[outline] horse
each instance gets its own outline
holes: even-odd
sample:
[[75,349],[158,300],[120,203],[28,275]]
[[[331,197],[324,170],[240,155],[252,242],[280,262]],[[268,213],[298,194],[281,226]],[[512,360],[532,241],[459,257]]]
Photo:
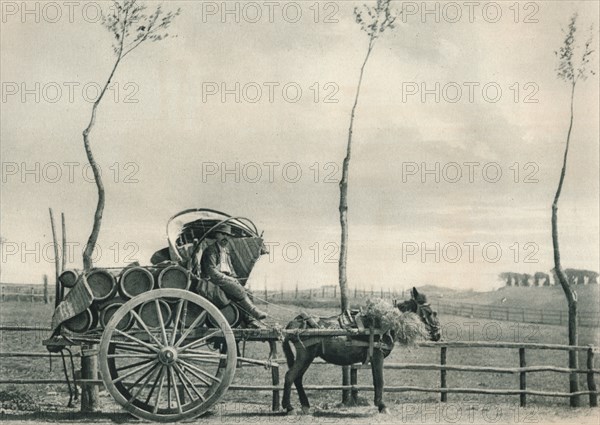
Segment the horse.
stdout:
[[[302,408],[302,413],[308,413],[310,406],[307,396],[303,387],[303,377],[315,358],[319,357],[332,364],[343,366],[348,366],[357,363],[365,363],[370,355],[374,387],[374,404],[378,407],[379,413],[389,413],[383,400],[384,379],[383,372],[383,361],[392,351],[396,337],[385,335],[369,348],[368,336],[354,337],[315,337],[300,341],[291,336],[286,337],[282,344],[288,367],[285,379],[282,402],[282,408],[290,414],[293,410],[290,400],[292,383],[295,384]],[[400,311],[416,313],[425,326],[432,341],[437,341],[441,338],[440,325],[436,313],[427,302],[426,296],[413,288],[411,292],[411,299],[395,305]],[[285,329],[306,329],[307,322],[315,319],[308,318],[304,315],[299,315],[287,325]],[[337,316],[332,318],[318,318],[318,327],[335,328],[340,328]],[[292,341],[296,349],[296,358],[291,348]],[[312,326],[317,324],[313,321]]]

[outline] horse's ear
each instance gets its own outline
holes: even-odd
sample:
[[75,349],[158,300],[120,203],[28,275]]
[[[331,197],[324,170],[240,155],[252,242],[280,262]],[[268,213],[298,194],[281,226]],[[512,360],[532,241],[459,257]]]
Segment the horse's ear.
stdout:
[[411,293],[412,298],[416,300],[419,295],[418,291],[417,291],[416,287],[413,287]]

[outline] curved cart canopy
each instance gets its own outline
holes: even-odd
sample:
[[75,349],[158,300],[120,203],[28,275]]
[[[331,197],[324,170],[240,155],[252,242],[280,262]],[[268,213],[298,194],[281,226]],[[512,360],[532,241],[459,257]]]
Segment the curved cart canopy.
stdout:
[[249,219],[242,217],[234,217],[222,212],[210,209],[201,208],[184,210],[170,218],[167,224],[167,237],[169,245],[169,253],[171,260],[178,261],[187,261],[191,255],[191,251],[196,244],[201,244],[206,238],[212,238],[212,231],[217,228],[220,224],[226,223],[230,225],[235,236],[239,238],[254,237],[260,237],[257,228]]

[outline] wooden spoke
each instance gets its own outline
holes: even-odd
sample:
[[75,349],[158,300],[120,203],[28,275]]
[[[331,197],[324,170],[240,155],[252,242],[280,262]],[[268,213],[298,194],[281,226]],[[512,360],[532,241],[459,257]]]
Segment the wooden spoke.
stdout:
[[113,380],[113,383],[117,383],[128,377],[137,373],[150,366],[156,365],[155,364],[159,361],[156,359],[151,362],[144,365],[136,368],[125,374],[120,376]]
[[182,405],[177,384],[175,377],[175,374],[173,368],[169,367],[168,370],[171,376],[171,380],[175,396],[175,400],[177,405],[177,409],[179,413],[183,413],[182,406]]
[[138,344],[151,350],[155,352],[159,352],[159,349],[139,339],[120,330],[115,328],[114,331],[115,332],[133,341],[138,343]]
[[148,360],[143,360],[143,361],[135,363],[130,364],[119,368],[115,368],[116,371],[120,371],[130,369],[133,367],[134,367],[151,362]]
[[177,374],[179,377],[191,401],[194,398],[191,394],[189,388],[187,384],[189,383],[194,391],[200,400],[205,401],[206,399],[197,389],[196,387],[191,381],[185,374],[177,364],[174,364],[174,369]]
[[[147,371],[143,374],[134,382],[130,385],[129,386],[125,386],[127,391],[129,391],[137,385],[142,381],[142,379],[146,378],[145,384],[144,384],[140,387],[143,389],[151,377],[151,375],[155,372],[158,365],[158,363],[156,363]],[[130,402],[137,397],[137,396],[140,392],[139,388],[135,395],[133,395],[129,401]]]
[[116,341],[111,343],[111,345],[114,345],[115,350],[117,348],[121,350],[140,353],[141,353],[145,354],[153,352],[149,350],[144,347],[141,347],[136,344],[124,342],[125,341],[120,341],[116,342]]
[[[155,299],[155,306],[157,310],[157,314],[159,319],[161,333],[162,333],[163,340],[165,345],[168,345],[168,340],[166,331],[165,324],[160,306],[159,301],[158,299]],[[169,407],[170,409],[170,404]]]
[[203,359],[187,358],[185,359],[188,361],[189,361],[204,365],[210,364],[215,365],[220,365],[222,362],[222,360]]
[[167,397],[168,409],[172,408],[171,407],[171,387],[172,387],[170,371],[168,365],[166,371],[167,379]]
[[155,404],[153,409],[153,413],[156,414],[158,410],[160,399],[160,398],[164,384],[165,373],[163,373],[165,368],[164,365],[162,369],[161,367],[161,376],[160,380],[159,387],[155,401]]
[[212,356],[226,356],[226,354],[221,354],[218,350],[214,351],[210,350],[202,350],[188,349],[187,348],[186,353],[201,355]]
[[[192,330],[200,323],[204,320],[207,314],[207,311],[202,311],[190,326],[186,330],[175,345],[175,347],[179,347],[181,343],[185,340]],[[219,332],[221,331],[216,331]]]
[[155,341],[158,346],[162,348],[164,346],[154,335],[149,329],[143,320],[135,310],[131,310],[132,315],[142,327],[151,338]]
[[178,303],[176,314],[173,327],[173,332],[171,338],[171,345],[174,345],[176,341],[177,332],[181,315],[184,300],[180,300]]
[[165,366],[161,365],[158,374],[157,379],[155,380],[153,385],[149,392],[145,401],[145,404],[148,404],[153,393],[162,375],[163,375],[164,367]]
[[182,332],[182,335],[185,330],[187,318],[188,310],[188,305],[187,299],[185,302],[184,300],[183,315],[183,316],[181,320],[181,334]]
[[213,375],[206,372],[194,365],[190,363],[183,360],[181,360],[181,363],[187,367],[216,382],[221,382],[221,379],[216,376]]
[[136,391],[128,401],[128,404],[131,404],[142,392],[148,384],[150,380],[151,379],[157,374],[160,369],[154,368],[154,370],[149,374],[148,375],[144,382]]
[[227,354],[215,353],[208,353],[210,354],[191,352],[187,351],[184,353],[179,354],[179,357],[183,358],[202,359],[227,359]]
[[[185,351],[201,345],[206,344],[209,339],[217,335],[218,334],[222,334],[222,330],[218,330],[212,332],[204,337],[190,343],[180,348],[180,352],[184,352]],[[183,343],[183,338],[181,338],[176,345],[177,348],[182,341]]]
[[187,368],[186,372],[191,374],[192,375],[208,387],[209,387],[213,384],[207,380],[200,375],[196,373],[196,372],[189,368]]
[[156,354],[154,353],[140,353],[138,354],[109,354],[108,353],[107,358],[156,358]]

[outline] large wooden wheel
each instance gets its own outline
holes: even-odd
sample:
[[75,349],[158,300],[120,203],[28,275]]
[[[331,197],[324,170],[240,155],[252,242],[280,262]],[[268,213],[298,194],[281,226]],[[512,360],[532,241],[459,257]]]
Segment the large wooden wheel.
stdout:
[[[100,342],[99,359],[103,380],[107,389],[116,401],[134,416],[151,421],[170,422],[196,417],[207,411],[225,392],[233,380],[237,361],[236,342],[228,322],[218,309],[206,299],[196,294],[180,289],[158,289],[135,296],[116,311],[105,328]],[[120,330],[117,326],[126,315],[132,315],[136,326],[126,331]],[[148,326],[152,303],[159,326]],[[164,300],[168,300],[171,307],[171,320],[164,319]],[[143,315],[139,313],[143,304]]]

